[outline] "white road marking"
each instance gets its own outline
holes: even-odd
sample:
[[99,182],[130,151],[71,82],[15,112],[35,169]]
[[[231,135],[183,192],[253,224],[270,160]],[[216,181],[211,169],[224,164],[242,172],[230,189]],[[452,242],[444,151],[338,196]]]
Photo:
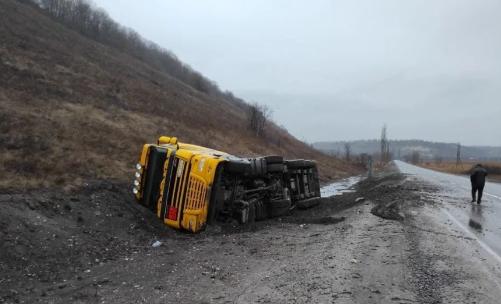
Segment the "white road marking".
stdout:
[[[453,222],[465,232],[468,236],[477,241],[478,244],[487,252],[499,263],[501,264],[501,257],[491,248],[481,240],[467,228],[456,219],[453,215],[449,213],[446,209],[442,208],[441,211],[447,215]],[[488,269],[489,268],[485,268],[488,274],[495,283],[500,290],[501,288],[501,283],[499,282],[499,278],[492,274]]]
[[501,197],[499,196],[494,195],[489,193],[483,193],[486,195],[497,199],[501,200]]
[[481,240],[458,220],[450,213],[445,209],[443,207],[441,210],[458,226],[470,237],[476,240],[483,249],[490,254],[501,264],[501,257],[491,248]]

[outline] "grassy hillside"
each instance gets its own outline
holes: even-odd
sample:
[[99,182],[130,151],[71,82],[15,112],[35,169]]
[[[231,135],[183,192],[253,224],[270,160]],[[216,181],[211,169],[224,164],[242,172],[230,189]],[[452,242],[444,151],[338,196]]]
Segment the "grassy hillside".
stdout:
[[311,158],[318,161],[323,181],[349,174],[357,169],[337,159],[325,155],[304,144],[273,124],[269,126],[266,138],[257,138],[247,129],[246,104],[208,95],[131,55],[125,51],[100,44],[54,21],[37,9],[13,0],[2,0],[0,5],[0,169],[3,173],[0,179],[0,187],[33,187],[54,185],[76,185],[86,179],[105,178],[128,180],[142,143],[155,141],[159,135],[174,135],[181,140],[211,147],[239,155],[282,154],[292,158]]

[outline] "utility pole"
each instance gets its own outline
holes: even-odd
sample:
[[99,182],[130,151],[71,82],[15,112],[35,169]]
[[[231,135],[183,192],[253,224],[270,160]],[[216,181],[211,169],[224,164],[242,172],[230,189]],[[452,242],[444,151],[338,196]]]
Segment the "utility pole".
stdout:
[[388,149],[389,149],[387,137],[387,128],[386,124],[384,124],[382,129],[381,136],[380,145],[381,143],[381,160],[383,163],[386,162],[388,157],[387,158]]
[[346,142],[345,145],[345,158],[347,162],[348,160],[348,163],[351,159],[351,144],[348,142]]
[[368,158],[368,165],[367,163],[368,171],[368,178],[372,178],[373,174],[373,160],[372,155],[369,155]]
[[459,142],[457,145],[456,165],[456,167],[462,166],[461,159],[461,145]]

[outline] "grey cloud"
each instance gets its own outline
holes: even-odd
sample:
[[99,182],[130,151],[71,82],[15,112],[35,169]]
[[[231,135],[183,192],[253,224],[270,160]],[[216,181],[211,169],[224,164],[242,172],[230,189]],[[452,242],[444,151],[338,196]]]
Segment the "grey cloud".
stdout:
[[499,99],[501,91],[501,1],[489,0],[388,0],[332,1],[204,0],[164,1],[100,0],[95,3],[104,8],[121,23],[135,29],[147,38],[171,50],[183,60],[215,81],[223,88],[247,99],[265,103],[274,109],[274,119],[284,125],[295,135],[308,141],[368,138],[376,138],[383,123],[388,123],[390,135],[395,138],[411,138],[479,144],[501,145],[498,132],[501,128],[501,103]]

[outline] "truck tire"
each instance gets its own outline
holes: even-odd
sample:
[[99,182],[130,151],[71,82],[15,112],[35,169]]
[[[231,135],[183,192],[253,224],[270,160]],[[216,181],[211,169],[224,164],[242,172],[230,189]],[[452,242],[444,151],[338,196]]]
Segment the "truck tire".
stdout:
[[304,167],[303,163],[304,164],[302,159],[297,159],[299,160],[289,160],[285,161],[285,163],[288,169],[300,169]]
[[283,163],[273,163],[271,164],[267,164],[267,172],[270,173],[283,173],[284,171],[284,167],[285,167]]
[[307,160],[297,159],[299,160],[291,160],[285,161],[285,163],[289,169],[307,169],[315,167],[315,162]]
[[282,156],[277,156],[271,155],[273,156],[265,156],[264,159],[265,159],[267,164],[283,164],[284,160]]
[[250,170],[251,165],[247,162],[242,161],[230,160],[225,163],[225,170],[230,173],[243,174],[248,173]]
[[277,217],[282,216],[288,214],[291,208],[291,201],[287,199],[288,200],[275,200],[269,201],[269,213],[270,217]]
[[314,161],[308,160],[303,160],[303,164],[305,168],[311,168],[315,167],[316,163]]
[[255,158],[249,160],[250,162],[250,175],[253,176],[262,176],[266,174],[266,160],[265,162],[264,158]]

